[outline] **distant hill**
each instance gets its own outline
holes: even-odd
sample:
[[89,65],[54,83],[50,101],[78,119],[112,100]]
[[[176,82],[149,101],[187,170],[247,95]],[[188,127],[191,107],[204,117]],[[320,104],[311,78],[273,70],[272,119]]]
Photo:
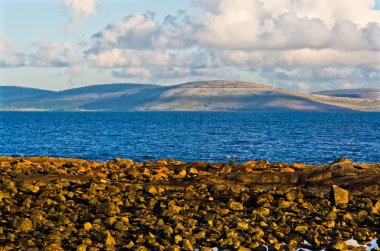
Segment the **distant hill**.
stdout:
[[333,90],[316,92],[315,94],[325,95],[329,96],[338,97],[343,97],[356,98],[367,99],[371,100],[380,101],[380,89],[342,89],[340,90]]
[[159,98],[143,105],[140,109],[145,110],[199,110],[203,111],[214,110],[337,110],[342,108],[331,105],[322,103],[303,96],[303,94],[261,84],[236,81],[202,81],[182,84],[174,86],[162,92]]
[[[48,91],[36,89],[19,87],[0,87],[0,109],[18,109],[29,108],[53,110],[71,110],[84,109],[86,105],[100,102],[101,103],[106,99],[106,103],[125,95],[129,95],[152,88],[156,88],[156,85],[140,84],[105,84],[101,85],[95,85],[59,91]],[[9,96],[3,100],[3,96]]]
[[373,99],[373,94],[368,94],[356,97],[337,97],[321,92],[314,94],[302,93],[262,84],[237,81],[216,80],[193,82],[170,86],[139,84],[116,84],[96,85],[60,91],[50,91],[19,87],[0,87],[0,110],[28,110],[32,109],[53,110],[108,110],[115,111],[138,110],[172,110],[201,111],[234,110],[238,111],[261,110],[339,110],[346,109],[370,111],[380,111],[380,100]]
[[43,90],[40,89],[23,87],[13,86],[0,86],[0,103],[3,104],[10,102],[17,102],[27,100],[34,100],[40,98],[42,98],[50,94],[55,92],[51,91]]

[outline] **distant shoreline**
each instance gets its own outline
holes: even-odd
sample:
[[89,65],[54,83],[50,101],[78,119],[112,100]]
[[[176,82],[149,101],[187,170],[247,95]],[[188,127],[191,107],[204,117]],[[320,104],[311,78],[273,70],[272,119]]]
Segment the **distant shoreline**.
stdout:
[[82,109],[73,110],[51,109],[34,109],[36,108],[25,109],[0,109],[0,112],[229,112],[234,113],[234,112],[238,113],[251,112],[344,112],[342,113],[348,112],[352,112],[375,113],[379,113],[379,110],[365,110],[343,109],[318,110],[312,109],[300,109],[296,110],[284,109],[267,109],[245,110],[104,110],[86,110]]
[[122,111],[120,110],[155,110],[166,111],[170,110],[183,111],[233,111],[237,110],[241,111],[270,110],[342,110],[380,111],[380,91],[376,89],[349,89],[311,93],[289,90],[259,83],[230,80],[211,80],[186,83],[168,86],[139,84],[112,84],[94,85],[58,91],[53,91],[13,86],[0,86],[0,109],[5,110],[35,109],[42,110],[102,110]]

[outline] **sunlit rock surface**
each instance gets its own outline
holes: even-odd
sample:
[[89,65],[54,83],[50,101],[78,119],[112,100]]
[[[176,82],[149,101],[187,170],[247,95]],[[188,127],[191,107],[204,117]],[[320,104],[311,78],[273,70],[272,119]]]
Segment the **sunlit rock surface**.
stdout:
[[362,243],[375,239],[380,234],[380,164],[367,164],[353,163],[347,159],[342,159],[329,165],[317,166],[300,164],[274,163],[261,160],[242,163],[216,163],[196,162],[188,163],[166,159],[153,162],[136,163],[132,160],[118,159],[104,163],[75,159],[65,159],[42,157],[26,157],[22,158],[0,157],[1,186],[0,191],[0,247],[5,250],[183,250],[209,250],[213,247],[236,250],[262,250],[266,246],[271,250],[288,250],[301,246],[314,250],[325,248],[331,250],[350,249],[350,245],[343,241],[354,239]]

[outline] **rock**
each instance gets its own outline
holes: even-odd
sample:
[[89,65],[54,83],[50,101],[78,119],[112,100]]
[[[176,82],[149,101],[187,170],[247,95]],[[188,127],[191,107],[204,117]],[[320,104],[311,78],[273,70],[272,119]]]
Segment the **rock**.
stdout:
[[230,165],[226,164],[220,169],[219,173],[222,174],[227,174],[232,172],[232,167]]
[[252,213],[254,215],[269,216],[270,214],[270,210],[269,208],[261,207],[261,208],[253,210]]
[[326,251],[334,251],[347,250],[348,248],[348,246],[346,242],[344,242],[337,240],[335,240],[328,244],[327,248],[326,246]]
[[251,168],[256,167],[254,166],[258,163],[257,162],[253,160],[249,160],[251,161],[248,161],[242,164],[243,167],[246,168]]
[[169,206],[168,207],[169,211],[174,213],[175,214],[179,214],[179,213],[182,209],[182,207],[175,205],[175,203],[176,202],[173,201],[169,202]]
[[204,230],[194,233],[194,235],[193,235],[195,239],[202,239],[206,238],[206,231],[202,231]]
[[178,244],[181,242],[182,242],[183,239],[181,235],[175,235],[174,240],[175,243]]
[[92,229],[92,224],[90,222],[86,222],[85,224],[84,222],[83,228],[84,230],[89,231]]
[[[304,240],[308,241],[313,249],[319,250],[327,246],[328,241],[354,239],[365,242],[374,239],[379,232],[380,182],[380,164],[367,164],[366,169],[355,167],[360,164],[340,164],[315,166],[307,165],[303,167],[284,163],[271,163],[267,161],[244,163],[245,167],[236,163],[212,163],[200,162],[175,164],[174,160],[127,164],[122,158],[95,165],[90,162],[58,159],[31,160],[32,164],[0,157],[0,205],[2,218],[0,222],[0,244],[3,249],[14,250],[42,250],[54,242],[53,248],[68,250],[210,250],[214,246],[224,250],[274,250],[311,247],[302,245]],[[332,250],[344,248],[341,243],[329,244]],[[97,173],[105,173],[107,177],[98,177]],[[331,195],[325,190],[331,186]]]
[[140,174],[138,170],[134,167],[130,168],[126,171],[127,176],[130,178],[134,179],[138,178]]
[[292,204],[288,201],[283,201],[285,200],[281,201],[278,205],[278,208],[282,209],[289,208],[291,205]]
[[180,246],[176,245],[172,246],[171,246],[166,249],[168,251],[181,251],[182,250]]
[[102,172],[96,172],[95,174],[98,178],[105,179],[106,179],[108,175],[106,173]]
[[158,189],[154,186],[150,186],[147,188],[147,192],[153,195],[159,194],[158,193]]
[[257,168],[267,168],[269,164],[269,161],[265,160],[261,160],[257,161],[257,162],[255,166]]
[[233,201],[231,201],[228,203],[228,207],[232,210],[239,211],[244,210],[244,207],[242,203]]
[[294,169],[289,167],[287,167],[279,169],[281,170],[281,172],[293,173],[296,171]]
[[44,249],[44,251],[64,251],[64,249],[59,245],[54,243],[52,244],[51,244]]
[[17,231],[24,232],[28,232],[34,230],[32,221],[28,218],[23,218],[21,219],[15,220],[13,224]]
[[373,207],[372,210],[373,213],[380,214],[380,200],[378,200]]
[[35,186],[31,184],[24,184],[23,187],[23,189],[27,190],[33,193],[36,193],[41,189],[37,186]]
[[334,164],[352,164],[352,161],[347,158],[342,158],[338,160],[334,162],[332,163]]
[[333,185],[332,190],[333,200],[332,202],[336,205],[344,205],[348,204],[349,200],[349,192],[346,190],[339,187],[340,186]]
[[80,244],[82,245],[78,245],[76,248],[76,251],[86,251],[87,250],[87,246],[84,244]]
[[154,175],[154,179],[157,181],[167,181],[168,179],[168,175],[165,173],[158,173]]
[[370,169],[371,167],[371,165],[363,163],[355,163],[354,166],[354,168],[361,169]]
[[299,170],[306,169],[311,167],[311,165],[299,163],[293,163],[292,166],[294,169]]
[[165,159],[160,159],[162,160],[159,160],[155,163],[159,166],[167,166],[168,165],[168,161]]
[[295,231],[302,233],[307,233],[308,229],[309,229],[308,226],[304,225],[298,225],[297,227],[296,225]]
[[104,232],[105,238],[104,242],[106,246],[107,245],[109,246],[113,246],[117,243],[116,242],[114,238],[111,234],[110,231],[109,232],[108,230]]
[[352,215],[348,212],[343,215],[343,220],[353,220]]
[[337,218],[337,214],[335,209],[335,211],[333,210],[330,212],[329,213],[325,218],[326,220],[330,220],[335,221]]
[[249,224],[246,222],[241,221],[237,222],[237,229],[240,230],[248,230],[249,228]]
[[197,169],[193,167],[191,167],[188,172],[189,172],[190,175],[198,175],[198,173],[199,173]]
[[177,175],[173,175],[173,178],[182,179],[186,177],[187,173],[185,169],[182,169]]
[[116,194],[120,193],[120,189],[116,186],[110,185],[108,185],[106,189],[107,189],[107,192],[108,190],[110,194]]
[[93,192],[102,191],[106,190],[107,186],[103,184],[92,183],[90,187],[90,191]]

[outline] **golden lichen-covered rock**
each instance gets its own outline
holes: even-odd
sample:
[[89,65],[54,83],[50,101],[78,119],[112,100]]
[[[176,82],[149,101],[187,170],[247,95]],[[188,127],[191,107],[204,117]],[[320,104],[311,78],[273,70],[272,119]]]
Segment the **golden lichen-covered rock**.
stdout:
[[253,160],[249,160],[251,161],[248,161],[242,164],[243,167],[246,168],[251,168],[256,167],[254,166],[258,163],[257,162]]
[[13,225],[17,231],[22,232],[29,232],[33,230],[33,225],[32,221],[28,218],[19,218],[21,219],[16,219],[13,223]]
[[281,168],[280,171],[282,172],[293,173],[296,171],[294,169],[289,167],[284,167],[286,168]]
[[294,169],[299,170],[306,169],[311,167],[311,165],[299,163],[293,163],[292,166]]
[[230,201],[228,204],[229,209],[238,211],[243,210],[244,210],[244,208],[243,204],[242,204],[239,202],[234,201]]
[[85,224],[84,222],[83,228],[84,230],[89,231],[92,229],[92,224],[90,222],[86,222]]
[[249,226],[249,225],[248,223],[243,221],[239,221],[238,223],[237,221],[237,229],[242,230],[248,230]]
[[373,207],[372,208],[372,212],[378,214],[380,214],[380,200],[377,200],[377,201]]
[[174,177],[178,179],[182,179],[186,177],[187,173],[185,169],[183,169],[176,175],[171,176],[174,178]]
[[159,193],[157,188],[154,186],[150,186],[147,188],[147,192],[153,195],[155,195]]
[[334,162],[333,164],[352,164],[352,161],[350,159],[346,158],[340,158],[340,159]]
[[110,231],[108,231],[108,230],[104,232],[105,237],[104,238],[104,244],[109,246],[113,246],[117,243],[116,242],[114,238],[111,234]]
[[[193,249],[208,250],[215,246],[222,250],[272,250],[300,248],[305,239],[310,245],[310,249],[317,250],[325,248],[333,241],[354,238],[359,241],[367,242],[378,236],[380,217],[380,164],[366,164],[365,168],[361,168],[359,163],[332,164],[316,166],[254,161],[243,164],[236,163],[178,162],[169,159],[139,163],[118,158],[101,164],[83,160],[42,158],[14,158],[0,157],[0,207],[2,216],[0,220],[0,248],[11,250],[43,250],[48,247],[60,250],[187,250]],[[98,172],[107,175],[99,177]]]
[[346,190],[339,187],[340,186],[333,185],[332,188],[333,202],[336,205],[344,205],[348,204],[349,200],[349,192]]
[[54,243],[52,244],[51,244],[45,248],[44,247],[44,251],[64,251],[64,249],[59,245]]

